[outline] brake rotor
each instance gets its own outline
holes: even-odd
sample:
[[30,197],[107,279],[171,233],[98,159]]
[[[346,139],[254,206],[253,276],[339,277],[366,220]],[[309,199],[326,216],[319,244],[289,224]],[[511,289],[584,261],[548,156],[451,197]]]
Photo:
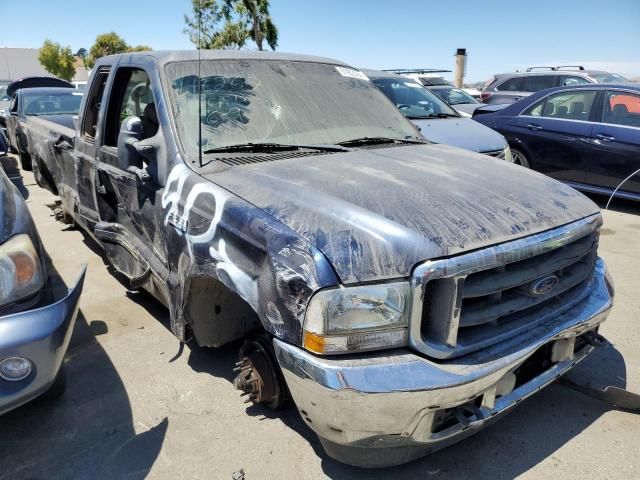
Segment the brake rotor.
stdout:
[[235,387],[243,392],[242,397],[248,397],[245,402],[262,403],[270,408],[275,409],[281,405],[284,399],[283,390],[275,363],[267,342],[259,338],[246,341],[240,351],[240,359],[236,364],[234,371],[239,372],[233,382]]

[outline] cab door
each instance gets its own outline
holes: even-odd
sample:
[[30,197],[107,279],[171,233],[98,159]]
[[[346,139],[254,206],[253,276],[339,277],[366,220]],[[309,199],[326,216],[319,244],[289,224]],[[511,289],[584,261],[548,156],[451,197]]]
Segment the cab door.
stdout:
[[[71,212],[75,212],[81,223],[90,231],[99,219],[95,187],[97,179],[95,169],[97,149],[100,140],[99,121],[105,98],[106,87],[111,67],[103,66],[96,71],[87,96],[84,100],[82,120],[79,131],[74,141],[70,142],[66,138],[53,139],[53,145],[61,159],[60,166],[62,173],[63,182],[71,188],[63,188],[60,194],[66,209]],[[72,148],[65,147],[66,143],[73,143]],[[76,190],[73,193],[67,190]]]
[[[96,163],[96,194],[99,218],[94,230],[95,237],[101,242],[112,265],[130,281],[131,288],[135,289],[147,284],[152,276],[164,280],[168,272],[161,214],[161,188],[154,174],[160,150],[157,146],[162,137],[155,113],[155,103],[149,75],[143,69],[135,67],[119,67],[114,76],[105,116],[103,133]],[[127,135],[137,135],[137,144],[145,146],[138,151],[122,143],[122,130]],[[129,124],[137,124],[140,128],[138,132],[126,132]]]
[[607,90],[604,94],[602,120],[594,124],[594,129],[592,135],[592,142],[594,153],[593,167],[588,176],[588,183],[596,186],[614,189],[620,186],[620,190],[640,195],[640,173],[631,175],[640,169],[640,94],[622,90]]

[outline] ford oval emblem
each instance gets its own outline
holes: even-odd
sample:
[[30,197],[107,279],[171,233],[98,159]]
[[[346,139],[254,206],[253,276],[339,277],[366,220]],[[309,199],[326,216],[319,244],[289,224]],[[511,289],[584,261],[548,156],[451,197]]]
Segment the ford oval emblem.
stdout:
[[554,275],[550,275],[538,279],[531,283],[529,291],[531,295],[538,296],[546,295],[552,291],[556,288],[559,282],[559,278]]

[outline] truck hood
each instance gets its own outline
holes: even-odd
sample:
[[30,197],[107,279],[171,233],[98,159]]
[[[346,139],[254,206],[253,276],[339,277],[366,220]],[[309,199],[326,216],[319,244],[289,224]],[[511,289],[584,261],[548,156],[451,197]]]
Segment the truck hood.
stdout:
[[583,195],[559,182],[518,166],[444,145],[410,145],[270,161],[231,167],[219,172],[205,174],[206,178],[262,209],[295,231],[325,254],[344,284],[409,276],[414,266],[421,261],[453,255],[547,230],[598,213],[598,207]]
[[504,149],[507,145],[505,138],[497,132],[468,118],[443,118],[437,119],[410,120],[419,127],[423,136],[428,140],[432,142],[450,145],[475,152],[490,152]]

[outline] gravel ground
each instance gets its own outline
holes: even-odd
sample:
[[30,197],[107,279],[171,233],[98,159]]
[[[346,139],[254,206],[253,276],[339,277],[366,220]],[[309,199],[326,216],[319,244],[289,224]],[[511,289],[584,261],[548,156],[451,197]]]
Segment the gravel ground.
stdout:
[[[168,312],[147,294],[129,292],[110,271],[95,244],[80,231],[71,229],[54,219],[55,197],[35,185],[31,173],[18,171],[14,156],[2,159],[9,175],[21,186],[45,245],[57,270],[69,284],[74,280],[83,262],[89,265],[78,321],[67,357],[68,389],[64,396],[54,403],[35,402],[0,417],[0,479],[63,479],[74,478],[107,479],[227,479],[243,468],[246,480],[279,478],[314,479],[450,478],[497,479],[518,477],[540,479],[640,478],[640,416],[616,410],[597,400],[556,384],[524,402],[501,421],[473,437],[433,455],[401,467],[370,471],[344,466],[328,458],[293,408],[275,412],[244,404],[231,382],[238,344],[212,350],[188,344],[183,350],[168,329]],[[617,288],[616,307],[601,331],[613,344],[599,350],[569,375],[575,381],[599,386],[618,385],[640,393],[640,295],[636,294],[640,277],[640,206],[614,201],[615,211],[606,211],[600,250],[615,277]]]

